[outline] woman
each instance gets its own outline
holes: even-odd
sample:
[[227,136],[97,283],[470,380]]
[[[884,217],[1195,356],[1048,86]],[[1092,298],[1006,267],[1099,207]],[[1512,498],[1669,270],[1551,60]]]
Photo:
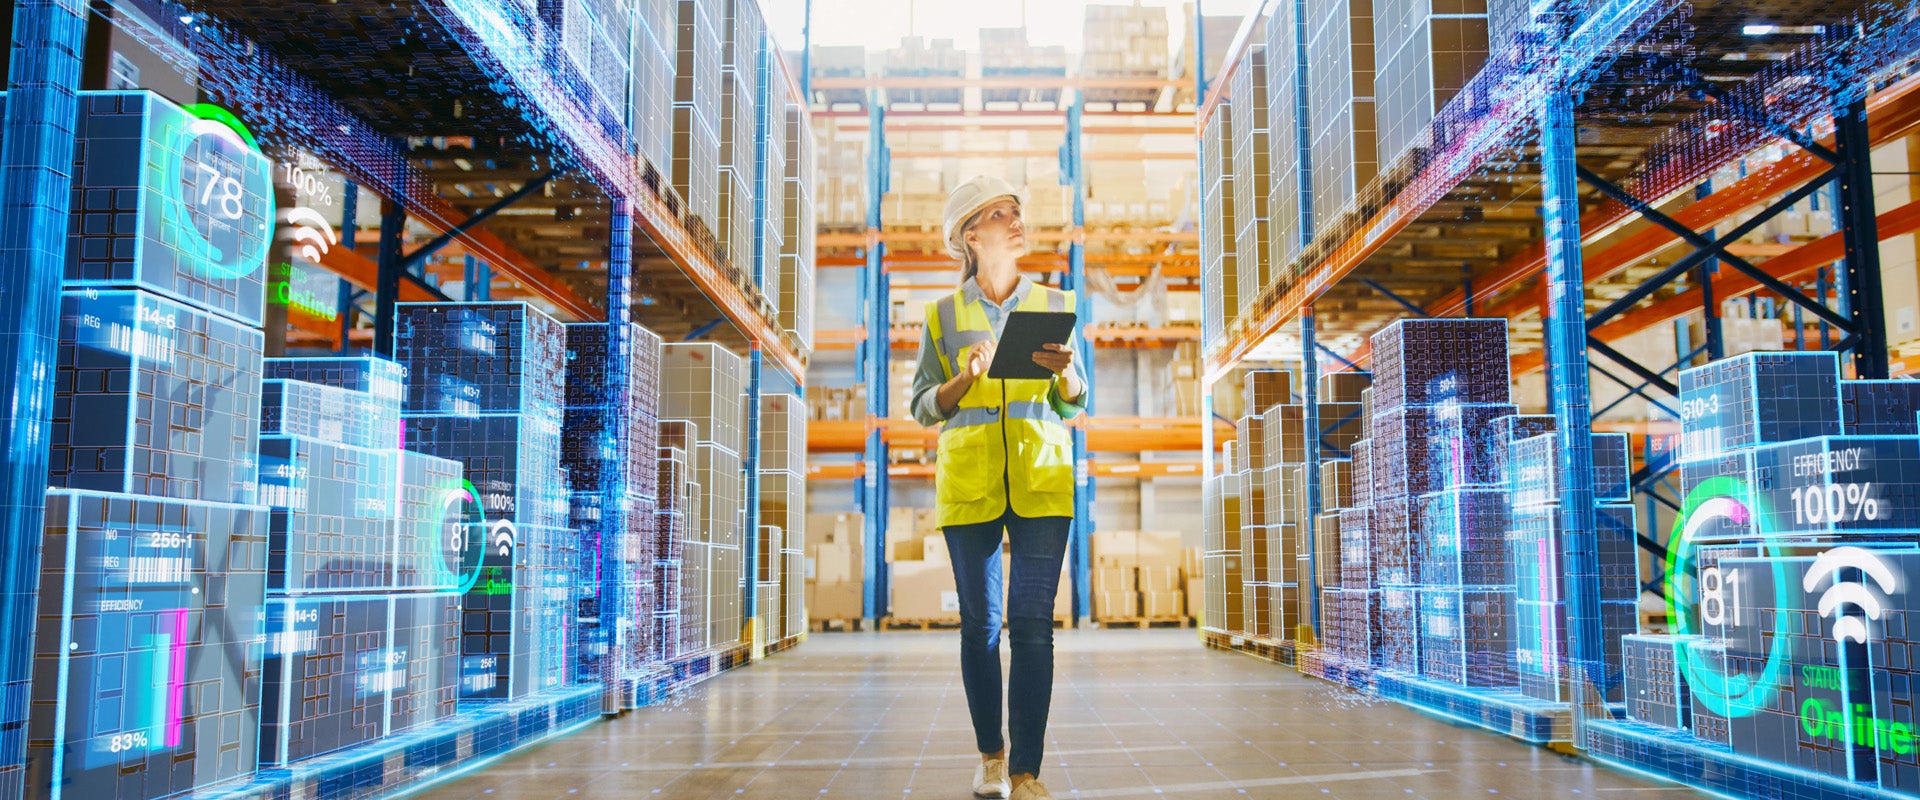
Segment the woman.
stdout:
[[[1037,779],[1051,697],[1053,662],[1052,614],[1074,509],[1074,465],[1065,421],[1084,411],[1087,387],[1074,362],[1072,342],[1031,353],[1032,360],[1055,374],[1051,379],[995,379],[986,377],[1007,314],[1015,310],[1058,311],[1074,309],[1074,294],[1038,285],[1020,273],[1017,262],[1026,252],[1020,193],[998,178],[978,177],[956,188],[945,205],[945,237],[949,253],[964,264],[962,283],[953,294],[928,304],[914,387],[913,411],[922,425],[943,425],[939,435],[936,480],[937,517],[950,551],[962,616],[961,667],[981,762],[973,788],[978,797],[1047,800],[1054,798]],[[1011,761],[1001,731],[1002,694],[999,649],[1004,597],[1012,644],[1012,671],[1007,700]],[[1011,550],[1011,592],[1003,592],[1000,551],[1004,533]]]

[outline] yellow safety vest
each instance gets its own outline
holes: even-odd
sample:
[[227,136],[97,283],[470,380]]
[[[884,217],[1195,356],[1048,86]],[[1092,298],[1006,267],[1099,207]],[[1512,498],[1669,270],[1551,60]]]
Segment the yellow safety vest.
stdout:
[[[982,376],[975,380],[938,436],[936,479],[937,524],[941,527],[989,522],[999,518],[1009,506],[1021,517],[1073,517],[1075,480],[1070,430],[1048,399],[1053,379],[995,379]],[[983,303],[966,301],[958,291],[926,306],[926,324],[947,381],[965,367],[972,348],[994,337]],[[1074,294],[1034,284],[1016,311],[1064,311],[1075,307]]]

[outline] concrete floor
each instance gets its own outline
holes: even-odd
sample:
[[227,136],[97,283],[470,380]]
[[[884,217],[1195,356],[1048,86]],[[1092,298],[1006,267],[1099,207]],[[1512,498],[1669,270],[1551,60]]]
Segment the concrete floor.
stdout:
[[[1372,700],[1250,657],[1203,649],[1193,630],[1057,631],[1056,687],[1043,780],[1059,798],[1327,798],[1338,800],[1487,797],[1664,800],[1705,796],[1433,718],[1392,703]],[[957,663],[957,632],[816,634],[798,648],[707,682],[662,705],[634,712],[500,761],[480,771],[415,796],[432,800],[815,798],[968,798],[976,758]]]

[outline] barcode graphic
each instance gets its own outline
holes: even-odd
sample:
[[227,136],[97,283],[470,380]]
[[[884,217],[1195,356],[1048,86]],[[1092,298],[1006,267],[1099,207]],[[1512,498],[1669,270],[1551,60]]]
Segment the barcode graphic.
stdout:
[[191,576],[191,567],[188,559],[180,557],[135,556],[129,559],[129,582],[136,584],[175,584],[187,582]]
[[171,336],[130,328],[117,322],[109,325],[109,342],[111,347],[121,352],[161,364],[172,364],[174,359],[174,347]]

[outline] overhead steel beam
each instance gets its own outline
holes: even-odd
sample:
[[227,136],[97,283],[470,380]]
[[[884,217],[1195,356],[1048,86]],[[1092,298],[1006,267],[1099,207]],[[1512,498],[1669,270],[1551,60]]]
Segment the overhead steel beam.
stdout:
[[423,245],[407,253],[401,262],[403,269],[411,271],[427,259],[458,238],[464,237],[471,231],[503,210],[545,187],[551,180],[567,172],[568,168],[561,166],[523,184],[520,188],[460,221]]

